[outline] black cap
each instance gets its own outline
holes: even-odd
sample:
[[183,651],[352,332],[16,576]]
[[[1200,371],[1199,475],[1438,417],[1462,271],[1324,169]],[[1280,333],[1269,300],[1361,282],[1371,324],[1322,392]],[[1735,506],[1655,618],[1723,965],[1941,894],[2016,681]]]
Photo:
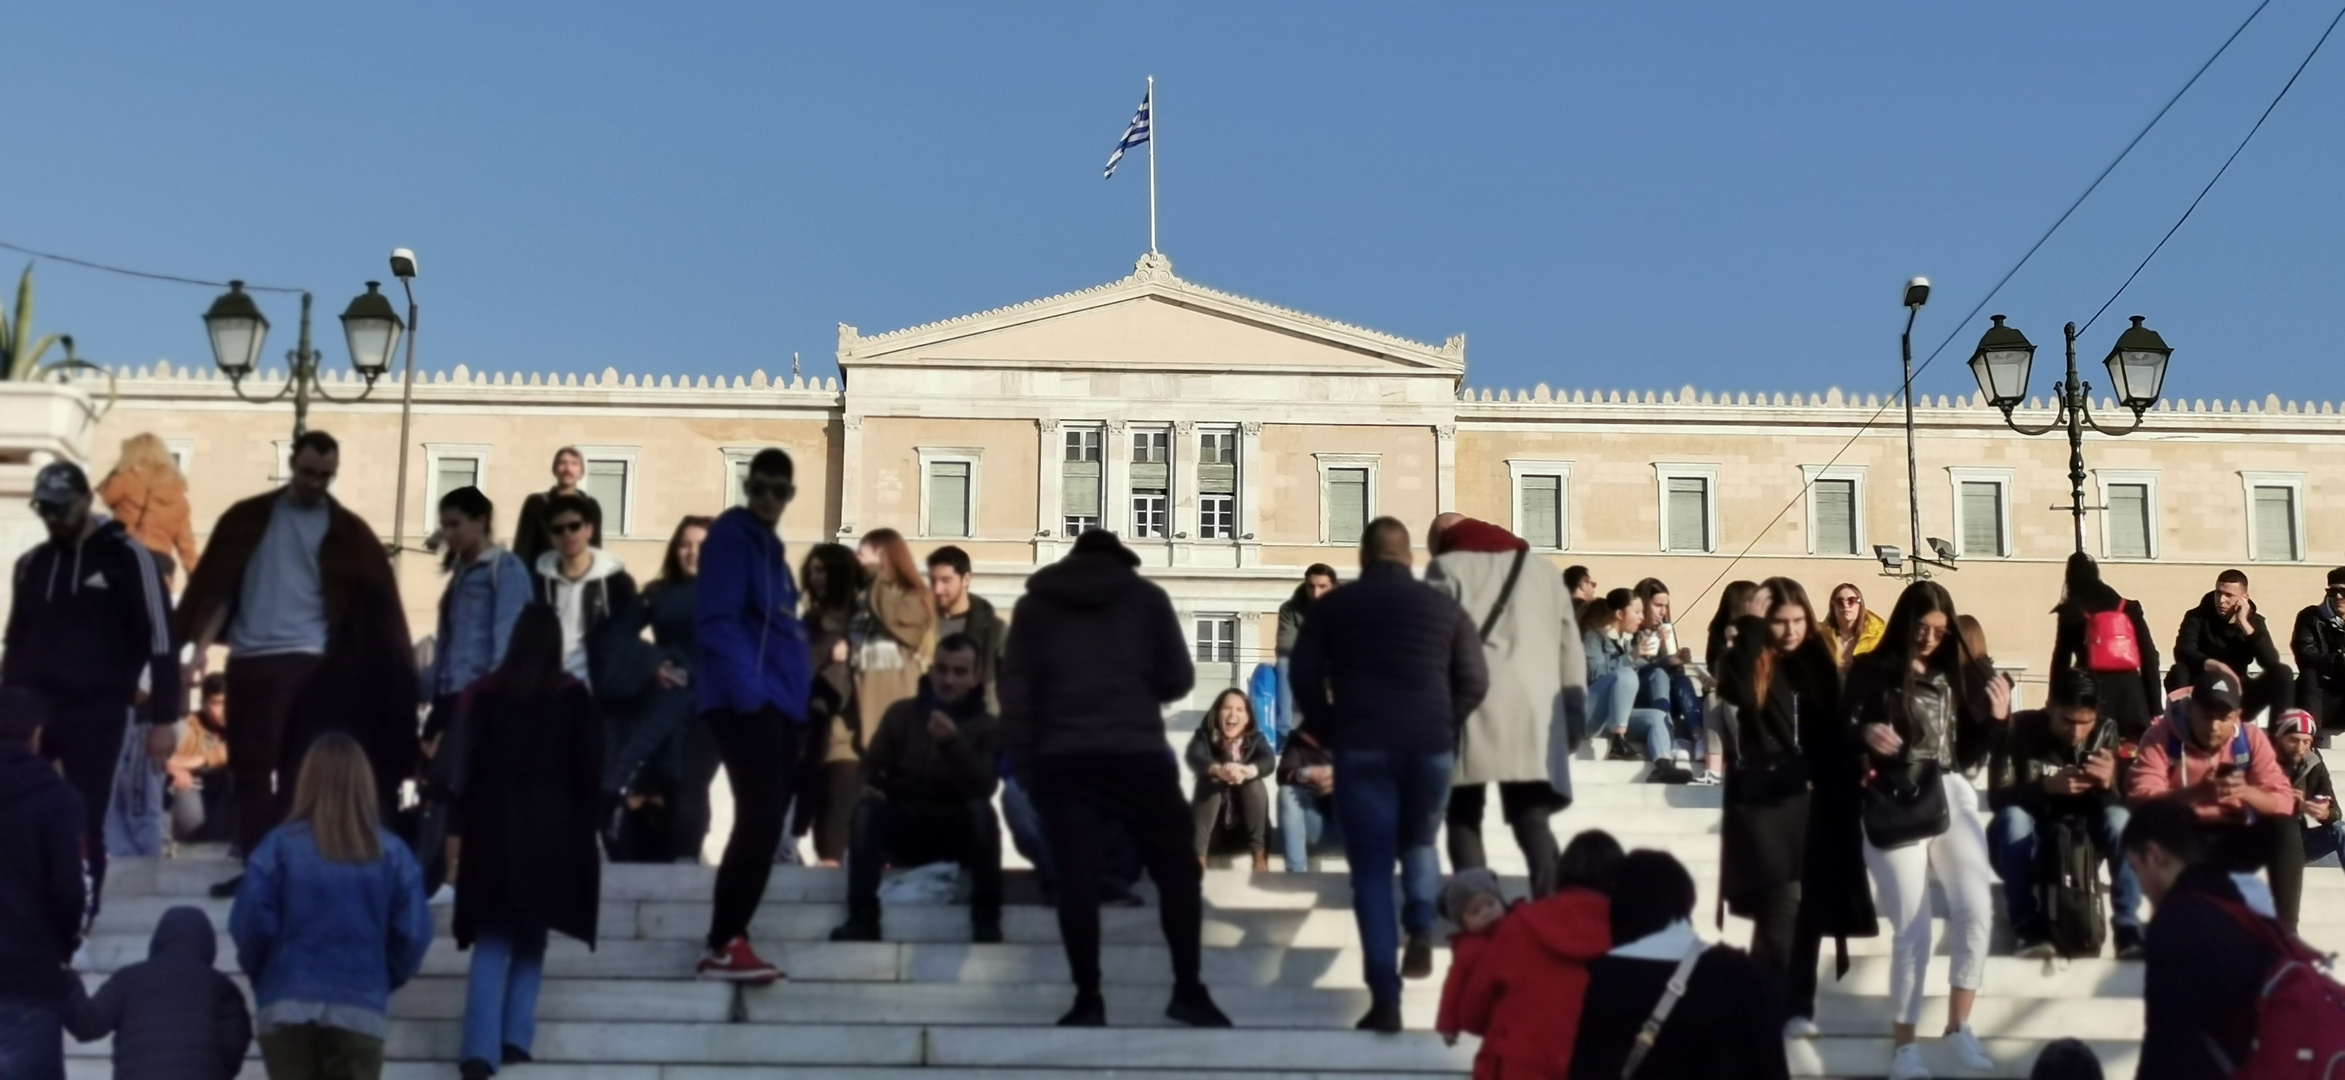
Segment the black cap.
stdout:
[[2236,676],[2230,672],[2209,670],[2200,672],[2194,683],[2191,700],[2202,708],[2219,713],[2237,712],[2243,707],[2243,699],[2240,685]]
[[2079,669],[2067,668],[2055,671],[2051,679],[2048,700],[2052,706],[2061,708],[2098,707],[2097,687],[2089,672]]
[[73,463],[60,461],[43,466],[37,473],[33,487],[32,502],[37,506],[62,508],[78,498],[90,495],[91,490],[87,476],[81,468]]
[[1074,555],[1095,554],[1113,555],[1128,565],[1136,568],[1141,565],[1140,557],[1123,545],[1114,533],[1101,529],[1094,528],[1086,531],[1080,535],[1070,551]]

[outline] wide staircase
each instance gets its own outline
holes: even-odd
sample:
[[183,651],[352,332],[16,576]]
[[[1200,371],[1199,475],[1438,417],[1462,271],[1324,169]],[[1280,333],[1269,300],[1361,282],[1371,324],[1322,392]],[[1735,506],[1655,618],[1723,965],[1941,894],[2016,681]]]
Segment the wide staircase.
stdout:
[[[809,1078],[1020,1077],[1454,1077],[1470,1072],[1475,1039],[1446,1048],[1431,1030],[1449,954],[1438,952],[1434,978],[1406,987],[1406,1034],[1382,1037],[1351,1030],[1368,1005],[1346,875],[1331,857],[1317,874],[1211,869],[1205,883],[1205,977],[1236,1029],[1199,1032],[1162,1018],[1171,978],[1154,905],[1103,912],[1108,1029],[1058,1029],[1051,1024],[1072,999],[1052,911],[1042,906],[1030,873],[1012,871],[1003,945],[970,945],[965,906],[890,906],[884,944],[831,944],[826,935],[843,917],[843,872],[778,866],[753,939],[791,978],[768,988],[742,988],[692,980],[714,872],[704,867],[606,866],[598,950],[558,937],[549,952],[534,1064],[504,1069],[512,1080],[728,1080]],[[2045,962],[2016,959],[2001,925],[1973,1023],[2004,1076],[2022,1077],[2047,1041],[2072,1035],[2090,1042],[2112,1077],[2133,1073],[2141,1027],[2142,965],[2108,958]],[[1698,926],[1713,938],[1720,789],[1637,784],[1641,763],[1577,761],[1578,801],[1555,821],[1560,836],[1603,827],[1628,846],[1671,850],[1690,868],[1699,886]],[[234,872],[223,859],[117,860],[87,957],[90,984],[145,955],[152,926],[172,904],[201,906],[221,930],[219,965],[234,971],[233,949],[225,934],[229,902],[206,898],[206,888]],[[1851,941],[1853,969],[1832,982],[1828,946],[1819,1038],[1790,1045],[1794,1076],[1880,1077],[1890,1059],[1887,937]],[[420,977],[393,998],[390,1080],[454,1078],[467,958],[446,935],[449,907]],[[2303,936],[2323,950],[2345,949],[2345,875],[2330,865],[2308,871]],[[1521,864],[1493,800],[1486,832],[1493,858],[1519,894]],[[1945,1014],[1944,919],[1940,918],[1923,1031],[1934,1032]],[[70,1074],[76,1080],[108,1076],[105,1043],[73,1047]],[[1940,1077],[1969,1076],[1934,1039],[1924,1039],[1924,1054]],[[1749,924],[1729,918],[1723,938],[1745,942]]]

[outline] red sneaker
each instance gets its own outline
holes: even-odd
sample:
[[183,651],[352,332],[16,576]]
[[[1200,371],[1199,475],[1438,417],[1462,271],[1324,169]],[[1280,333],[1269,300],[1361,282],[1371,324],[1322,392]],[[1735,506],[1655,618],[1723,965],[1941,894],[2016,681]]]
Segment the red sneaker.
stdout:
[[707,953],[697,964],[697,977],[706,980],[726,981],[754,985],[769,985],[786,977],[781,970],[757,957],[746,938],[736,936],[723,949]]

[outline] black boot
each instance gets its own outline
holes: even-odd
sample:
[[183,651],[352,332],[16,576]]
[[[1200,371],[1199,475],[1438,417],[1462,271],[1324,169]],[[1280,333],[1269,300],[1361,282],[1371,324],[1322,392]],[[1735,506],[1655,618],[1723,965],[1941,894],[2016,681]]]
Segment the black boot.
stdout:
[[1368,1013],[1355,1026],[1359,1030],[1376,1032],[1382,1034],[1400,1034],[1403,1029],[1401,1014],[1397,1003],[1380,1003],[1372,1006]]
[[847,922],[834,929],[829,936],[829,940],[836,942],[878,942],[882,940],[882,932],[879,918],[868,916],[851,916]]
[[1057,1026],[1074,1027],[1104,1027],[1107,1023],[1103,998],[1096,993],[1086,994],[1079,993],[1071,1009],[1057,1021]]
[[1403,978],[1415,980],[1429,978],[1433,972],[1433,948],[1430,936],[1411,932],[1405,945],[1400,972]]
[[1191,986],[1176,988],[1166,1010],[1167,1017],[1192,1027],[1213,1028],[1229,1028],[1233,1023],[1218,1007],[1202,983]]
[[511,1044],[503,1044],[501,1049],[502,1063],[507,1065],[532,1063],[534,1059],[531,1053]]

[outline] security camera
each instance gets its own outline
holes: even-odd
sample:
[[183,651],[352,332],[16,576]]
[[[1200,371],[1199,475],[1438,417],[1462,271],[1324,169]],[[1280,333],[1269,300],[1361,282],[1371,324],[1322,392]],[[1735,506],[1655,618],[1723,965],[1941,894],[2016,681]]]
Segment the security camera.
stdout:
[[402,247],[394,249],[390,256],[391,271],[395,278],[411,279],[417,276],[416,257],[412,249]]
[[1926,541],[1938,558],[1947,563],[1955,562],[1958,554],[1950,543],[1940,538],[1930,537]]
[[1926,277],[1915,277],[1906,284],[1904,295],[1904,306],[1911,308],[1918,308],[1926,305],[1932,287]]
[[1875,545],[1874,550],[1875,556],[1885,569],[1893,571],[1900,569],[1905,561],[1902,551],[1895,546],[1881,545]]

